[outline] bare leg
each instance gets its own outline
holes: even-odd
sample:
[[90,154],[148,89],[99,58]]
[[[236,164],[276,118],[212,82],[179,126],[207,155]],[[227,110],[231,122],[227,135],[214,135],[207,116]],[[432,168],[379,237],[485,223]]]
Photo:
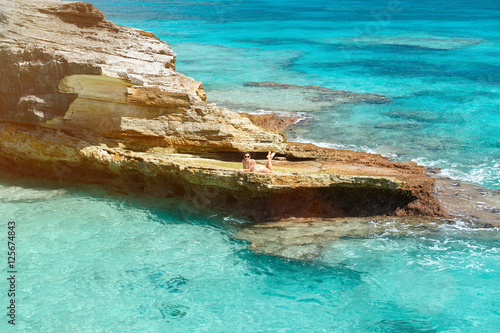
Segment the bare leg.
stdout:
[[274,158],[275,152],[273,155],[269,150],[268,156],[267,154],[268,163],[267,161],[266,167],[269,171],[266,170],[265,172],[271,173],[273,172],[272,161],[273,156]]
[[271,172],[273,171],[271,159],[269,157],[267,164],[266,163],[266,168],[270,170]]

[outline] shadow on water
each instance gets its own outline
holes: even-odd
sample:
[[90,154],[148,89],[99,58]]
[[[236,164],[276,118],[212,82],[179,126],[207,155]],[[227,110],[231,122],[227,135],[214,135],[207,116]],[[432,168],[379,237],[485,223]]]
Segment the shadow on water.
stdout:
[[500,76],[490,74],[492,73],[499,73],[500,67],[496,65],[486,64],[476,64],[468,70],[465,66],[457,67],[452,64],[448,64],[432,63],[424,61],[407,61],[403,60],[397,61],[382,60],[378,59],[374,60],[368,60],[354,60],[343,62],[318,62],[310,64],[310,66],[325,68],[358,68],[356,72],[367,73],[367,77],[374,76],[394,77],[403,78],[413,78],[417,77],[424,78],[435,77],[441,80],[446,79],[462,80],[465,79],[479,83],[484,84],[486,77],[489,84],[500,84]]
[[212,226],[218,228],[224,228],[227,224],[244,223],[246,221],[234,219],[227,215],[221,214],[195,204],[183,198],[165,198],[157,197],[143,193],[126,193],[117,189],[103,185],[96,185],[64,181],[57,181],[24,176],[13,175],[0,170],[0,201],[21,202],[30,202],[47,200],[57,196],[68,195],[112,202],[114,207],[119,210],[131,209],[144,210],[149,212],[151,218],[161,224],[192,223]]
[[254,274],[272,276],[285,279],[284,277],[301,275],[304,278],[311,279],[317,283],[321,283],[326,279],[337,279],[340,281],[344,279],[355,281],[361,281],[363,273],[348,267],[341,263],[336,263],[329,265],[319,261],[302,261],[276,257],[260,254],[256,254],[249,251],[239,251],[238,257],[251,265],[250,271]]
[[[440,332],[429,321],[416,319],[384,319],[370,326],[368,329],[369,332],[406,332],[410,333],[427,332],[431,333],[436,332]],[[411,318],[410,316],[407,317]]]

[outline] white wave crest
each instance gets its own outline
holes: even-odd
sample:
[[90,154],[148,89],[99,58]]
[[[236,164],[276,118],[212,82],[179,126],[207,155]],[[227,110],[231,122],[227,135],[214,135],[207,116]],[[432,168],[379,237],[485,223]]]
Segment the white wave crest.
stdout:
[[382,153],[374,149],[367,146],[362,146],[350,144],[346,144],[327,142],[317,141],[306,139],[300,136],[290,138],[289,142],[290,141],[301,143],[310,143],[323,148],[328,148],[346,150],[365,152],[367,153],[376,154],[393,159],[394,159],[398,156],[392,153]]
[[451,162],[444,160],[430,160],[426,158],[416,158],[412,160],[421,165],[432,167],[437,167],[441,168],[441,175],[452,179],[466,182],[479,184],[491,188],[500,188],[500,161],[496,160],[490,161],[485,160],[475,165],[465,165],[461,163]]

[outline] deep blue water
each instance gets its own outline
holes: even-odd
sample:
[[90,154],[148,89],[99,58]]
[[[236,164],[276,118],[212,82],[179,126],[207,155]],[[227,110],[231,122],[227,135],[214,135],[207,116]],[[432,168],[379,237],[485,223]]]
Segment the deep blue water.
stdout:
[[[7,221],[16,221],[17,271],[17,327],[8,327],[5,316],[0,322],[0,332],[497,332],[500,325],[500,242],[498,229],[472,229],[462,222],[437,228],[434,233],[393,236],[384,234],[363,238],[344,238],[334,243],[319,257],[306,263],[251,253],[243,242],[231,238],[245,222],[220,213],[199,210],[182,200],[118,194],[102,187],[80,186],[15,178],[0,174],[0,244],[6,244]],[[169,43],[178,55],[177,70],[204,82],[210,100],[236,111],[299,113],[306,119],[287,131],[289,139],[381,153],[397,160],[412,160],[444,168],[444,173],[491,188],[500,188],[499,94],[500,8],[499,1],[366,1],[164,1],[90,0],[116,23],[152,31]],[[244,87],[245,82],[271,81],[301,85],[317,85],[336,89],[383,94],[394,100],[388,104],[333,105],[308,100],[309,94],[299,89],[285,90]],[[0,279],[1,307],[6,307],[6,272]],[[2,273],[8,270],[4,256]]]

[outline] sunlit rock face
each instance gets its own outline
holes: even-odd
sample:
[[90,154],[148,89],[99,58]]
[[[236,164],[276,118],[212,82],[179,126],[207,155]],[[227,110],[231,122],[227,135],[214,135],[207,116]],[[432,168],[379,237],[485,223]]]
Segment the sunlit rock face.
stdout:
[[105,19],[103,13],[91,5],[83,2],[37,1],[16,1],[6,0],[2,5],[0,60],[2,64],[0,71],[0,117],[4,120],[40,125],[65,131],[93,143],[122,144],[135,150],[152,146],[166,146],[189,151],[206,150],[210,145],[220,150],[236,151],[261,148],[266,149],[271,144],[278,145],[284,140],[280,134],[267,132],[255,126],[249,120],[207,102],[202,83],[175,71],[176,56],[167,43],[162,42],[151,33],[117,25]]
[[[102,12],[85,2],[4,0],[0,9],[0,160],[0,166],[11,171],[59,179],[106,184],[127,191],[140,191],[164,197],[180,196],[206,207],[235,213],[256,221],[278,220],[284,218],[389,215],[444,215],[440,205],[432,196],[434,181],[426,176],[423,167],[410,163],[397,163],[377,155],[342,150],[324,149],[308,144],[288,143],[279,131],[257,127],[249,118],[208,102],[202,83],[175,71],[176,55],[167,44],[148,32],[120,26],[106,20]],[[241,152],[251,151],[258,162],[265,165],[267,150],[277,151],[273,174],[236,173],[241,166]],[[320,87],[306,86],[329,100],[359,98],[377,103],[390,101],[381,96],[324,90]],[[297,88],[277,84],[279,89]]]

